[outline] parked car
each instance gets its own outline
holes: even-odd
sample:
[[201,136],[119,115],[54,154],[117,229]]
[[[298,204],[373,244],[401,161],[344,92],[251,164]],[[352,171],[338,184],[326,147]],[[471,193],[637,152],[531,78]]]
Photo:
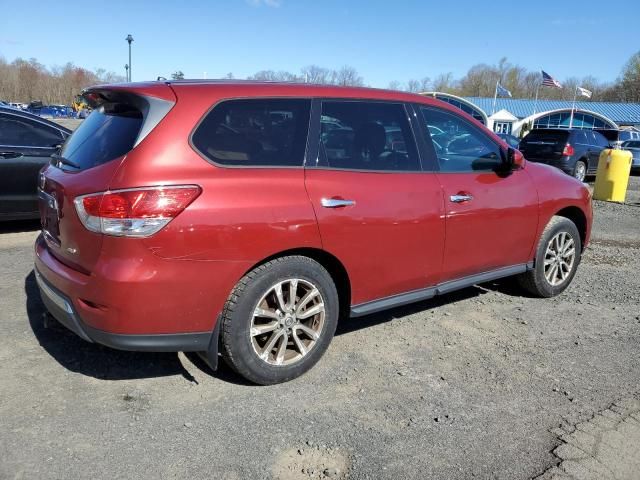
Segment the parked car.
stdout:
[[632,140],[640,140],[640,132],[636,130],[620,130],[619,134],[618,135],[618,139],[620,142],[624,142]]
[[533,129],[520,141],[519,149],[529,161],[549,164],[558,168],[581,181],[585,180],[586,176],[596,174],[599,157],[602,150],[610,147],[609,142],[600,132],[584,129]]
[[631,152],[633,156],[631,170],[634,172],[640,172],[640,140],[635,140],[631,141],[624,141],[621,147],[623,150],[627,150]]
[[519,145],[520,139],[510,134],[504,133],[496,133],[496,135],[506,142],[509,146],[515,149],[517,149]]
[[51,155],[59,151],[60,147],[71,133],[69,129],[28,113],[8,107],[0,107],[0,221],[21,219],[38,218],[38,193],[37,188],[38,174],[42,167],[50,161]]
[[[199,351],[215,369],[219,353],[237,372],[255,383],[269,384],[291,380],[311,368],[327,350],[339,319],[364,315],[511,275],[533,294],[544,297],[556,296],[570,285],[590,236],[592,216],[590,192],[583,184],[551,167],[532,163],[462,111],[438,100],[411,94],[370,89],[270,83],[177,81],[93,87],[85,93],[95,110],[68,139],[56,161],[43,170],[40,185],[43,234],[35,242],[35,274],[44,303],[51,314],[84,340],[126,350]],[[321,118],[341,125],[322,134]]]
[[42,101],[31,101],[28,105],[26,111],[28,112],[36,115],[40,115],[41,111],[44,107],[44,105]]

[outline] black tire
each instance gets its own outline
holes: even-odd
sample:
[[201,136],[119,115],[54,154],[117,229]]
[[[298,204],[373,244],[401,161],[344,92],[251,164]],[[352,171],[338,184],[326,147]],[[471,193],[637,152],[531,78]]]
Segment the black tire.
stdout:
[[[582,248],[581,238],[578,230],[575,224],[567,218],[559,216],[554,216],[547,225],[542,234],[537,246],[534,267],[532,270],[518,276],[518,281],[523,288],[535,296],[548,298],[558,295],[564,291],[570,284],[575,276],[581,258]],[[574,243],[575,253],[571,268],[566,277],[560,284],[552,285],[545,275],[545,261],[547,249],[552,239],[563,232],[570,236]]]
[[582,160],[578,160],[574,166],[573,172],[572,174],[574,177],[582,182],[584,182],[587,176],[588,164],[584,159],[580,159]]
[[[303,374],[315,365],[327,349],[334,335],[339,315],[339,301],[336,288],[331,275],[317,262],[305,256],[289,256],[275,259],[257,267],[243,277],[237,284],[229,296],[221,316],[221,355],[229,366],[246,379],[259,385],[269,385],[289,381]],[[254,348],[251,332],[253,313],[260,302],[276,283],[293,278],[308,282],[317,288],[324,306],[324,322],[318,338],[308,352],[291,365],[273,365],[262,359]]]

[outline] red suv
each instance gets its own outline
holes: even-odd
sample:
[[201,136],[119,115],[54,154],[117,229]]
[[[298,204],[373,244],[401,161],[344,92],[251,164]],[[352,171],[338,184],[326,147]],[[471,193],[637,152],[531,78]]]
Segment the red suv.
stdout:
[[382,90],[273,83],[184,81],[101,86],[86,90],[85,96],[95,109],[41,173],[39,186],[42,232],[35,245],[35,273],[45,305],[54,317],[87,341],[127,350],[204,352],[215,368],[219,352],[236,371],[255,383],[269,384],[290,380],[311,368],[328,348],[339,318],[360,316],[502,277],[514,276],[533,294],[548,297],[561,293],[572,280],[589,237],[592,218],[590,193],[581,183],[552,167],[526,162],[522,155],[461,111],[431,98]]

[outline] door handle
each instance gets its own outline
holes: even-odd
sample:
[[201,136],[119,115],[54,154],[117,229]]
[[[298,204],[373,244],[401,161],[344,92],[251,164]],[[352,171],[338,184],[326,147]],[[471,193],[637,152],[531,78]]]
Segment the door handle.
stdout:
[[321,203],[322,207],[329,208],[337,208],[350,206],[354,206],[356,202],[354,200],[350,200],[334,198],[322,198]]
[[454,203],[461,203],[473,200],[473,196],[468,194],[457,194],[455,195],[451,195],[450,197],[450,201]]

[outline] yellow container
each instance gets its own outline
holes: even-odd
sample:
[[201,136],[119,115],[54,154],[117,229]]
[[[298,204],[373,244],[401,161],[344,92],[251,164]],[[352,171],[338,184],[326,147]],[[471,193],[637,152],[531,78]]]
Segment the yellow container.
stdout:
[[632,153],[629,151],[614,149],[604,149],[600,154],[594,189],[593,198],[599,200],[624,203],[629,179],[632,160]]

